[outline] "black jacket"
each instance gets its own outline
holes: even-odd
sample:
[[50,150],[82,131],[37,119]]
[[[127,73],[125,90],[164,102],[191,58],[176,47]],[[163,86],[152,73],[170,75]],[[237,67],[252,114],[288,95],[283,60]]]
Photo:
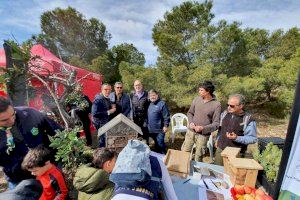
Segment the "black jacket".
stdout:
[[31,178],[31,174],[21,169],[21,164],[23,160],[29,149],[29,148],[33,148],[41,144],[48,148],[50,143],[48,135],[52,136],[56,134],[55,130],[63,130],[60,126],[52,120],[48,118],[37,110],[27,107],[15,107],[16,115],[16,119],[15,124],[11,130],[14,140],[15,146],[12,151],[10,151],[8,155],[7,148],[7,141],[6,132],[2,130],[0,132],[0,166],[2,166],[4,172],[11,182],[17,183],[25,179]]
[[95,97],[92,107],[92,111],[93,123],[96,128],[97,129],[98,129],[104,125],[110,120],[110,116],[108,115],[107,111],[112,108],[111,102],[110,99],[105,97],[101,94]]
[[134,92],[130,94],[131,101],[132,103],[133,119],[136,124],[141,127],[141,128],[145,126],[147,121],[147,112],[150,102],[148,99],[148,92],[146,91],[144,91],[144,93],[141,98],[138,98],[138,97]]

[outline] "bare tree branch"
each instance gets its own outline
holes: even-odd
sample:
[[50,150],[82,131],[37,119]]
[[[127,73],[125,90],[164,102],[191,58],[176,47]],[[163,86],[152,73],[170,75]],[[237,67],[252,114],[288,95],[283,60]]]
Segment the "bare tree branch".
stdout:
[[47,89],[50,93],[50,94],[54,100],[56,104],[60,114],[64,122],[65,126],[65,127],[68,131],[69,128],[69,124],[68,121],[65,116],[63,112],[60,104],[58,100],[58,99],[55,94],[52,90],[48,83],[40,76],[36,73],[32,71],[31,70],[31,74],[35,77],[40,81],[43,83],[43,84]]
[[87,74],[81,78],[76,81],[79,82],[84,79],[93,74],[91,73],[89,73]]

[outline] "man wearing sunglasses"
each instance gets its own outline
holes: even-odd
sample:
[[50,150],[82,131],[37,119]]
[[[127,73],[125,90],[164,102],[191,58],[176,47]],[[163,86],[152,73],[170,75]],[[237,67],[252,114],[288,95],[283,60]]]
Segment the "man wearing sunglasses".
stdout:
[[[9,189],[13,189],[19,182],[26,179],[31,178],[30,173],[22,170],[21,165],[23,159],[28,152],[29,148],[33,148],[41,144],[48,148],[50,143],[48,135],[54,136],[57,130],[62,130],[62,128],[52,120],[48,118],[37,110],[27,107],[13,107],[10,101],[4,97],[0,97],[0,166],[2,166],[7,179],[9,184]],[[53,161],[55,154],[53,151]]]
[[130,113],[131,109],[130,102],[130,96],[123,92],[123,84],[120,82],[116,82],[114,86],[114,93],[113,91],[110,95],[110,99],[112,103],[116,105],[116,112],[114,113],[113,114],[114,117],[121,113],[127,117],[131,118],[130,117]]
[[249,144],[255,143],[257,140],[256,122],[252,118],[250,113],[245,112],[244,108],[245,102],[245,97],[240,94],[234,94],[229,96],[227,107],[227,109],[221,114],[220,125],[218,133],[217,140],[215,145],[217,148],[215,156],[215,164],[223,165],[223,160],[221,156],[221,153],[227,146],[232,147],[237,147],[242,149],[240,153],[243,158]]

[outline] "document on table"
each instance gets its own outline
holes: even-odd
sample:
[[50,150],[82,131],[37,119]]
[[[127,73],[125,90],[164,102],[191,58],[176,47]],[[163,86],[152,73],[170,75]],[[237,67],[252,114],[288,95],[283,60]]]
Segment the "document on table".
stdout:
[[198,187],[199,194],[199,200],[224,200],[231,199],[231,196],[230,189],[232,186],[228,175],[215,171],[210,169],[211,173],[211,176],[202,176],[202,179],[198,182],[199,188]]
[[211,200],[215,199],[218,200],[231,199],[230,186],[224,180],[220,179],[213,179],[207,178],[205,179],[201,179],[199,183],[199,199],[204,200]]

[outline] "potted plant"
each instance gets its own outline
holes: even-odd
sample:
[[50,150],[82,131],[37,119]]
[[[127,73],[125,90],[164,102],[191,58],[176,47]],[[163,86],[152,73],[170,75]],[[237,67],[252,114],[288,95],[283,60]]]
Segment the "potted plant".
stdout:
[[282,150],[272,143],[268,143],[265,149],[260,154],[258,150],[256,150],[253,154],[254,159],[258,161],[264,168],[264,169],[258,176],[258,180],[265,189],[270,195],[274,195],[275,191],[275,182],[277,178],[280,163],[282,154]]

